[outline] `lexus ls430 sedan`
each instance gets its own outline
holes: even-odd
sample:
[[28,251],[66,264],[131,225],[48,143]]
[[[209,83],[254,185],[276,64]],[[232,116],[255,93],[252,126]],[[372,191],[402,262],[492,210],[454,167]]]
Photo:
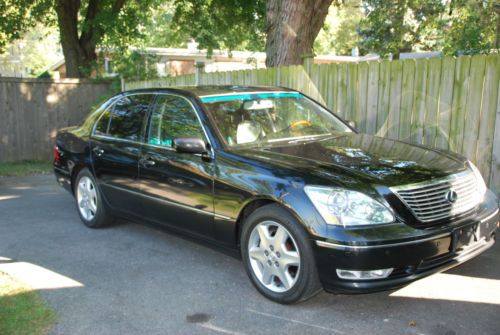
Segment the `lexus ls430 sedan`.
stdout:
[[268,298],[281,303],[291,303],[307,299],[323,289],[330,292],[359,293],[396,288],[423,277],[459,264],[478,255],[493,245],[499,218],[498,199],[487,188],[479,171],[473,164],[457,154],[359,133],[348,123],[305,95],[289,89],[267,87],[206,86],[169,89],[152,89],[124,92],[114,96],[90,114],[80,126],[60,130],[56,138],[54,168],[58,182],[74,195],[79,216],[86,226],[96,228],[109,224],[118,216],[164,226],[240,256],[251,281],[258,291]]

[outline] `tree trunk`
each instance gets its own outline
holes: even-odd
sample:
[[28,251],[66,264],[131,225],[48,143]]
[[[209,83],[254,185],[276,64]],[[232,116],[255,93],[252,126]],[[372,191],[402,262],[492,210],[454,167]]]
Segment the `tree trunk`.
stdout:
[[332,1],[333,0],[269,0],[267,3],[267,15],[266,19],[267,23],[266,31],[267,35],[266,46],[266,66],[270,67],[302,64],[303,61],[302,56],[312,53],[313,43],[323,25]]
[[[56,0],[56,10],[61,41],[65,61],[67,77],[83,78],[91,76],[91,70],[97,59],[96,48],[97,44],[105,33],[101,27],[94,22],[102,6],[102,0],[89,0],[85,17],[81,25],[86,28],[81,33],[80,38],[78,35],[78,17],[82,0]],[[115,0],[112,7],[111,14],[116,18],[127,0]]]
[[66,76],[70,78],[78,78],[86,76],[82,72],[84,61],[84,52],[80,45],[78,35],[78,16],[80,5],[80,0],[56,0],[56,11],[58,19],[58,23],[60,34],[61,43],[65,60],[66,72]]

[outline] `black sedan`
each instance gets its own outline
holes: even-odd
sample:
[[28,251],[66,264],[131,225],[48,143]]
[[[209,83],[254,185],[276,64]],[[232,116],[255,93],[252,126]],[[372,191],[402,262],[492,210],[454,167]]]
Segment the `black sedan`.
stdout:
[[102,227],[121,217],[161,225],[241,256],[249,277],[254,285],[264,296],[281,303],[291,303],[309,298],[322,289],[332,292],[357,293],[395,288],[417,279],[449,268],[478,255],[493,245],[499,218],[498,199],[487,189],[481,175],[473,164],[457,154],[359,133],[349,124],[304,94],[284,88],[226,86],[207,86],[182,88],[137,90],[118,94],[90,114],[80,126],[60,130],[56,137],[54,167],[58,182],[75,196],[78,212],[84,224],[92,228]]

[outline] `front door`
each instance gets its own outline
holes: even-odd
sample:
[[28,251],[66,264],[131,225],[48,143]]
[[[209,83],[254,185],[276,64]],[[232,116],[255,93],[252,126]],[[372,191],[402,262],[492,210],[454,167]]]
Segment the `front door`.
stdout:
[[139,166],[139,173],[145,205],[145,215],[151,220],[202,236],[214,238],[213,217],[214,209],[213,202],[213,163],[208,159],[200,155],[176,152],[172,145],[175,138],[196,137],[206,140],[200,121],[190,101],[181,96],[169,94],[159,94],[152,108],[145,144],[143,148]]
[[138,214],[142,207],[139,205],[142,200],[138,178],[139,169],[138,163],[144,138],[144,131],[148,113],[148,108],[154,96],[150,94],[136,94],[120,98],[109,110],[105,111],[99,120],[90,141],[91,154],[94,172],[99,188],[103,194],[106,201],[112,208],[121,211]]

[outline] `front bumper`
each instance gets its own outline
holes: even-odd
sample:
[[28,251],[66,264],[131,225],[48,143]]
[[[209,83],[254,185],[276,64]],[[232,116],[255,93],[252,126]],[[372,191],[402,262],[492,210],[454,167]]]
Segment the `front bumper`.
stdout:
[[[314,241],[314,248],[319,276],[325,290],[336,293],[363,293],[386,290],[400,287],[420,278],[454,267],[482,253],[494,244],[496,231],[500,216],[498,208],[464,224],[451,227],[448,231],[430,235],[418,239],[402,242],[389,242],[373,245],[350,245],[333,243],[319,240]],[[336,269],[359,270],[372,270],[393,268],[392,273],[387,278],[371,280],[349,280],[338,278]]]

